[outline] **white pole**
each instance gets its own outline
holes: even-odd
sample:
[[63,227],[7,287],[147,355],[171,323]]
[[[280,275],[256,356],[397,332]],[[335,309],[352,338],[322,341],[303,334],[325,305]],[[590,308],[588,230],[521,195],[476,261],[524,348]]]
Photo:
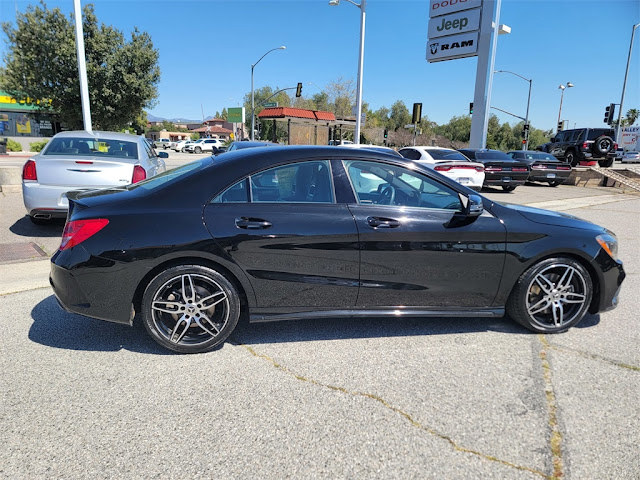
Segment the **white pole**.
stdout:
[[354,138],[354,144],[360,144],[360,138],[362,114],[362,94],[363,72],[364,48],[365,30],[366,8],[366,0],[361,0],[361,3],[359,7],[361,11],[361,18],[360,37],[359,50],[358,73],[357,85],[356,102],[356,122]]
[[491,97],[493,76],[497,43],[499,18],[500,14],[501,0],[484,0],[482,7],[482,13],[481,26],[479,38],[477,68],[474,98],[474,112],[472,118],[470,141],[470,148],[486,148],[486,143]]
[[627,80],[632,51],[633,43],[634,39],[635,31],[640,25],[640,23],[633,26],[632,31],[628,56],[621,98],[616,132],[616,141],[619,145],[622,143],[620,134],[621,130],[621,123],[623,111],[624,100]]
[[80,0],[74,0],[75,23],[76,45],[78,65],[81,98],[83,117],[84,129],[90,132],[92,131],[92,127],[90,107],[88,85],[86,69],[85,50],[84,45],[82,21],[82,12],[80,2]]

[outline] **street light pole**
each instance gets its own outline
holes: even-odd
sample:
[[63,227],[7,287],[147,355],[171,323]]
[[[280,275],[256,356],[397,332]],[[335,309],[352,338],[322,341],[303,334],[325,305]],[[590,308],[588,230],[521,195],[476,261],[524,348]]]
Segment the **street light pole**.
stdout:
[[82,12],[80,0],[74,0],[75,29],[77,58],[79,77],[81,100],[81,104],[82,108],[84,129],[90,133],[92,130],[92,124],[90,108],[90,102],[86,66],[85,52],[82,22]]
[[621,124],[623,109],[624,100],[627,80],[633,45],[635,31],[640,25],[640,23],[633,26],[632,31],[628,56],[623,86],[621,99],[617,123],[616,136],[616,140],[619,145],[623,142],[620,136],[621,130]]
[[[529,84],[528,97],[526,110],[525,121],[525,125],[529,125],[529,113],[530,103],[532,84],[532,79],[528,79],[521,75],[511,71],[501,70],[497,70],[496,73],[509,73],[518,77],[528,82]],[[529,131],[527,130],[525,141],[523,145],[523,150],[528,150],[529,142]]]
[[[360,137],[362,118],[362,91],[364,51],[365,28],[366,12],[366,0],[361,0],[361,3],[359,4],[351,0],[346,0],[360,9],[361,13],[359,52],[356,99],[356,123],[354,135],[354,144],[360,144]],[[329,0],[329,6],[339,6],[340,0]]]
[[276,50],[282,50],[286,49],[286,46],[281,46],[272,49],[268,51],[257,61],[251,65],[251,132],[250,137],[252,141],[255,139],[254,133],[255,127],[255,118],[254,95],[254,69],[257,64],[267,55],[272,52]]
[[[574,86],[571,82],[567,82],[566,88],[562,83],[558,88],[561,89],[561,97],[558,117],[557,126],[559,126],[561,119],[561,113],[562,109],[563,97],[565,89],[570,88]],[[559,130],[559,128],[557,128],[557,133]]]

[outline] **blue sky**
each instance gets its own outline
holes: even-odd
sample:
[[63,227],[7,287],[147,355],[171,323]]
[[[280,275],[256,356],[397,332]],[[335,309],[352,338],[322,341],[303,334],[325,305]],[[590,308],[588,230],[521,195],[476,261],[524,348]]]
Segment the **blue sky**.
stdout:
[[[255,86],[289,87],[303,81],[303,95],[309,96],[339,78],[356,80],[357,70],[360,10],[344,0],[338,7],[330,7],[327,0],[183,0],[95,0],[95,10],[99,20],[128,33],[135,27],[149,33],[160,54],[161,79],[158,86],[159,102],[149,113],[165,118],[184,117],[197,120],[231,106],[237,106],[245,93],[250,91],[250,67],[269,49],[285,44],[287,50],[270,53],[255,67]],[[560,100],[558,85],[571,82],[576,86],[565,91],[561,114],[570,126],[603,126],[604,106],[620,102],[632,26],[640,22],[640,0],[502,0],[500,22],[511,26],[512,34],[499,36],[495,69],[510,70],[533,80],[530,116],[533,127],[555,130]],[[439,123],[445,123],[454,115],[466,115],[473,96],[477,60],[472,58],[429,64],[425,61],[429,0],[368,0],[363,81],[363,98],[374,110],[400,99],[410,108],[414,102],[423,102],[423,114]],[[495,74],[492,105],[524,117],[529,83],[509,74]],[[640,108],[640,27],[636,33],[625,99],[625,109]],[[24,11],[30,2],[18,0],[0,0],[0,20],[13,22],[16,10]],[[66,13],[73,12],[73,0],[46,2],[49,7],[59,6]],[[503,122],[517,123],[517,119],[493,110]],[[6,53],[4,34],[0,54]]]

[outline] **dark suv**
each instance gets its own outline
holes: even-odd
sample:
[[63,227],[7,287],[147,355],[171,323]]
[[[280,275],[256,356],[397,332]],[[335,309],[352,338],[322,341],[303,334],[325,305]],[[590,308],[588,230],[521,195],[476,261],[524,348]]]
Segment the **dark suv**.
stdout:
[[614,131],[610,128],[582,128],[561,131],[556,134],[546,146],[546,151],[554,155],[556,158],[561,159],[575,167],[582,161],[593,161],[597,160],[600,167],[610,167],[614,162],[616,153],[617,145],[614,140]]

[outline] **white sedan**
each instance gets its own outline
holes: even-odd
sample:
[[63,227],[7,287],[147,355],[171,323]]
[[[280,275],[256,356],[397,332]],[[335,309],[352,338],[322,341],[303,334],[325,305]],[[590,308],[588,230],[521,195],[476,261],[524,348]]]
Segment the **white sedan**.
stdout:
[[635,163],[640,162],[640,152],[634,151],[626,151],[628,152],[624,152],[623,157],[622,155],[621,163]]
[[485,178],[484,165],[478,162],[473,162],[461,153],[455,150],[447,148],[432,146],[416,146],[402,148],[399,152],[403,157],[423,164],[456,181],[461,184],[478,191],[481,190]]

